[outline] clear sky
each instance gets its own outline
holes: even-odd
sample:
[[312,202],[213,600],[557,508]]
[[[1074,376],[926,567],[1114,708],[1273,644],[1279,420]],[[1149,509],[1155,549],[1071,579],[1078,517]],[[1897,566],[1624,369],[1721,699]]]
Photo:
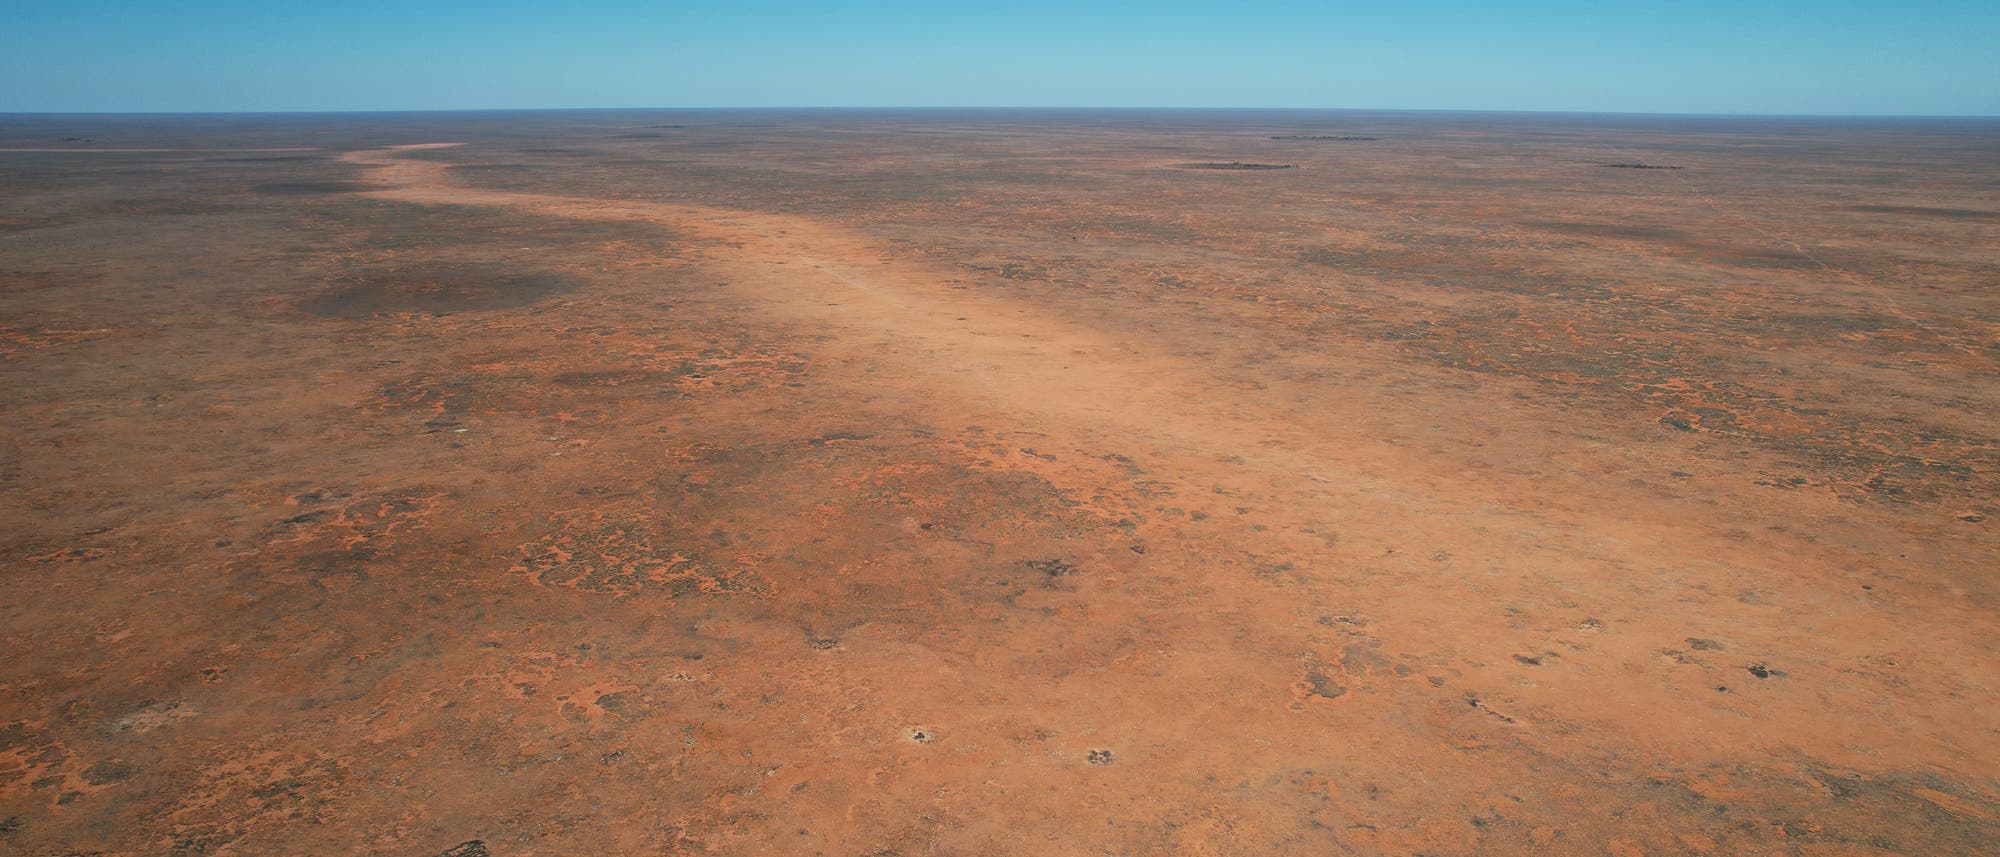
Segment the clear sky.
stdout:
[[1580,2],[1240,2],[1072,3],[1031,0],[950,3],[763,0],[521,2],[517,0],[260,0],[0,0],[0,111],[215,111],[594,107],[913,106],[1318,107],[1804,114],[2000,114],[2000,0]]

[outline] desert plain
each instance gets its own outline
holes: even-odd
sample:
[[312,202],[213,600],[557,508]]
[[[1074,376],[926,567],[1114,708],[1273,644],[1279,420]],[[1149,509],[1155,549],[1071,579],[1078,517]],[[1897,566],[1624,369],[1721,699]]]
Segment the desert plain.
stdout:
[[602,111],[284,116],[0,116],[0,854],[497,855],[1998,854],[2000,845],[2000,122],[1269,111]]

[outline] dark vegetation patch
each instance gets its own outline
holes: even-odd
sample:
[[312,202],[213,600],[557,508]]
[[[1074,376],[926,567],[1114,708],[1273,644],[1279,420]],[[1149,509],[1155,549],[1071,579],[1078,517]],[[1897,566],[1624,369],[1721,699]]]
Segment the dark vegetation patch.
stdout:
[[[93,275],[87,275],[72,271],[59,272],[0,268],[0,294],[26,293],[51,289],[79,289],[95,283],[99,278]],[[13,335],[32,333],[34,329],[15,324],[1,327],[0,331]]]
[[580,370],[560,372],[550,378],[554,384],[569,387],[612,387],[630,384],[663,383],[670,379],[670,374],[663,371],[643,369],[600,369],[596,370]]
[[1273,135],[1268,138],[1275,141],[1312,141],[1335,142],[1353,142],[1376,141],[1381,138],[1366,136],[1342,135]]
[[1294,169],[1296,165],[1242,162],[1191,162],[1173,165],[1178,169],[1203,170],[1238,171],[1287,170]]
[[969,263],[964,266],[968,269],[997,276],[1003,279],[1032,281],[1041,280],[1053,280],[1053,275],[1047,269],[1040,267],[1033,262],[1021,261],[1002,261],[994,265],[976,264]]
[[1895,205],[1850,205],[1850,210],[1866,213],[1907,215],[1959,220],[2000,221],[2000,211],[1955,208]]
[[621,596],[645,593],[675,598],[730,594],[761,595],[762,583],[743,569],[707,561],[692,545],[700,540],[640,517],[594,515],[583,518],[558,520],[560,528],[538,541],[523,546],[515,570],[542,585]]
[[1415,250],[1360,247],[1321,247],[1304,250],[1300,255],[1301,261],[1354,273],[1425,280],[1443,287],[1527,294],[1546,294],[1565,291],[1576,284],[1560,282],[1559,278],[1536,274],[1499,264],[1497,260],[1470,252],[1453,254]]
[[1788,675],[1784,670],[1771,668],[1762,661],[1745,667],[1746,671],[1756,678],[1761,679],[1767,679],[1773,677],[1784,677]]
[[1305,680],[1307,686],[1306,693],[1311,696],[1331,700],[1345,695],[1347,689],[1336,682],[1329,676],[1323,672],[1315,670],[1307,673]]
[[[1812,761],[1790,768],[1750,766],[1716,767],[1680,772],[1658,771],[1614,779],[1570,761],[1538,757],[1547,767],[1573,770],[1578,781],[1600,782],[1618,806],[1647,805],[1651,818],[1626,820],[1630,831],[1655,829],[1663,842],[1669,829],[1678,833],[1699,833],[1715,843],[1701,851],[1717,854],[1788,853],[1987,854],[2000,831],[1996,804],[1976,786],[1923,771],[1857,772],[1830,770]],[[1521,824],[1496,823],[1497,814],[1482,825],[1481,853],[1551,853],[1528,842]],[[1525,805],[1559,806],[1551,794],[1529,795]],[[1732,791],[1717,795],[1714,785],[1728,783]],[[1671,853],[1696,853],[1693,848]]]
[[224,164],[236,164],[253,163],[257,164],[317,161],[323,160],[325,156],[314,154],[276,154],[255,153],[243,155],[223,155],[213,156],[202,159],[205,163]]
[[467,172],[471,173],[484,172],[511,172],[530,171],[537,168],[529,164],[513,163],[478,163],[476,164],[456,164],[451,166],[454,172]]
[[1535,221],[1524,224],[1535,228],[1567,234],[1590,237],[1629,240],[1675,240],[1687,238],[1687,233],[1671,228],[1639,226],[1625,224],[1564,221]]
[[202,200],[191,195],[184,196],[141,197],[106,200],[86,207],[85,211],[92,215],[112,216],[123,215],[148,216],[180,216],[224,213],[236,210],[237,206],[219,202]]
[[1908,327],[1909,323],[1891,316],[1872,314],[1821,313],[1817,314],[1780,314],[1769,316],[1768,321],[1774,325],[1809,335],[1867,333]]
[[1944,495],[1990,492],[1992,475],[1982,465],[1996,441],[1989,433],[1821,407],[1817,399],[1763,384],[1746,383],[1741,368],[1700,346],[1700,342],[1751,334],[1793,342],[1823,342],[1838,336],[1904,327],[1901,320],[1865,312],[1816,314],[1742,313],[1705,317],[1673,299],[1579,281],[1538,295],[1527,291],[1548,279],[1523,272],[1509,277],[1491,269],[1454,278],[1445,260],[1399,258],[1402,251],[1340,248],[1307,255],[1306,260],[1386,276],[1390,271],[1460,293],[1475,288],[1539,298],[1535,303],[1453,312],[1411,323],[1388,325],[1378,336],[1451,368],[1532,379],[1550,385],[1555,395],[1569,401],[1622,400],[1666,429],[1690,434],[1711,433],[1752,443],[1811,466],[1815,479],[1854,501],[1935,501]]
[[1820,267],[1819,263],[1810,257],[1798,251],[1780,248],[1767,248],[1693,244],[1690,249],[1710,254],[1712,261],[1741,267],[1810,269]]
[[[403,254],[476,244],[496,244],[513,249],[531,246],[556,258],[575,251],[585,242],[625,241],[662,257],[676,254],[676,235],[664,229],[633,222],[590,222],[528,217],[501,219],[488,212],[470,208],[427,207],[355,196],[325,197],[325,217],[362,232],[357,246],[370,250],[393,250]],[[483,175],[498,177],[507,174],[497,170]]]
[[59,225],[61,221],[47,218],[8,216],[0,215],[0,234],[6,234],[22,232]]
[[1741,267],[1810,269],[1819,267],[1819,263],[1800,251],[1783,247],[1767,246],[1761,247],[1699,241],[1684,231],[1669,228],[1626,224],[1565,221],[1532,221],[1523,224],[1534,228],[1583,237],[1657,243],[1672,251],[1673,257]]
[[852,431],[835,431],[806,440],[809,446],[824,446],[835,443],[864,441],[873,438],[874,434]]
[[361,318],[380,314],[411,313],[434,315],[519,308],[574,290],[576,284],[568,278],[549,272],[521,270],[514,266],[495,263],[472,264],[424,264],[361,273],[338,280],[331,289],[303,300],[299,308],[316,315],[339,318]]
[[101,761],[91,766],[83,772],[84,780],[93,785],[105,785],[129,779],[138,773],[138,768],[126,761]]
[[257,194],[280,196],[306,196],[351,193],[367,190],[370,185],[354,181],[294,181],[268,183],[256,185],[253,189]]
[[571,422],[604,420],[628,403],[738,393],[794,378],[806,371],[806,358],[778,351],[733,351],[717,348],[663,355],[626,364],[563,369],[560,362],[506,366],[493,371],[457,372],[415,375],[379,387],[369,405],[371,409],[418,420],[426,433],[455,433],[485,417],[500,414],[530,414],[560,418]]
[[1660,165],[1637,162],[1627,162],[1623,163],[1608,163],[1600,165],[1611,168],[1645,170],[1682,170],[1683,166],[1673,165]]
[[1059,558],[1054,558],[1046,560],[1029,560],[1023,563],[1030,568],[1041,573],[1052,579],[1069,575],[1076,572],[1076,566]]

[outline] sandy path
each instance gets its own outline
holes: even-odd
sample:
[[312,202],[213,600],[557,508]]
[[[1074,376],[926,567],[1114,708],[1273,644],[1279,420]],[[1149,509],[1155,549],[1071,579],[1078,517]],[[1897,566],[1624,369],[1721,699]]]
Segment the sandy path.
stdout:
[[[1767,519],[1822,520],[1844,514],[1830,502],[1800,497],[1784,510],[1758,509],[1727,495],[1702,503],[1671,503],[1584,472],[1538,480],[1483,470],[1386,436],[1377,400],[1318,401],[1309,409],[1219,380],[1211,368],[1017,304],[949,287],[947,274],[898,260],[854,231],[784,214],[476,189],[453,184],[448,164],[401,157],[405,149],[351,152],[343,160],[371,168],[375,197],[419,204],[499,207],[576,220],[654,223],[704,240],[702,262],[765,311],[835,333],[835,347],[895,367],[880,379],[882,396],[969,421],[998,420],[1051,437],[1050,447],[1123,454],[1186,490],[1258,498],[1267,532],[1225,531],[1214,548],[1285,557],[1309,597],[1262,586],[1218,585],[1210,608],[1231,634],[1284,634],[1334,609],[1366,611],[1386,650],[1490,666],[1450,690],[1479,695],[1513,739],[1550,754],[1586,753],[1635,765],[1731,765],[1788,757],[1868,771],[1928,770],[1955,775],[2000,769],[1992,710],[2000,684],[1990,610],[1948,581],[1911,583],[1892,609],[1854,583],[1856,553],[1772,537],[1744,539],[1738,525]],[[1736,689],[1720,693],[1661,654],[1707,636],[1729,639]],[[1047,478],[1074,492],[1116,491],[1090,468],[1035,464]],[[1524,627],[1501,608],[1522,602],[1563,605],[1567,618]],[[1739,671],[1768,660],[1788,672],[1782,687]],[[1377,736],[1392,752],[1422,758],[1423,741]],[[1217,710],[1194,709],[1175,728],[1196,729]],[[1463,403],[1440,401],[1440,414],[1464,414]],[[1560,671],[1525,659],[1560,659]],[[1271,724],[1273,736],[1302,727]]]

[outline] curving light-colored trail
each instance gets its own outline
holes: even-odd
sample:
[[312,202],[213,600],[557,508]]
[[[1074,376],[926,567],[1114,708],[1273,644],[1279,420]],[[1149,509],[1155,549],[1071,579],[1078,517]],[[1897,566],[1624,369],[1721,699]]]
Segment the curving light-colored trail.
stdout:
[[[1302,401],[1228,382],[1212,367],[1018,303],[951,287],[949,274],[898,258],[855,230],[779,213],[481,189],[455,184],[448,164],[403,156],[431,145],[349,153],[344,160],[370,168],[374,197],[418,204],[497,207],[557,218],[654,224],[700,240],[701,263],[765,313],[829,332],[837,349],[887,368],[868,379],[880,397],[937,414],[1040,433],[1053,448],[1123,454],[1185,491],[1260,498],[1262,530],[1211,526],[1202,551],[1289,556],[1306,597],[1252,581],[1207,581],[1219,640],[1266,633],[1280,639],[1336,606],[1367,611],[1386,650],[1482,666],[1450,690],[1506,700],[1509,738],[1548,753],[1623,759],[1631,766],[1755,764],[1780,757],[1882,772],[1919,769],[1959,774],[2000,769],[1989,713],[2000,689],[2000,660],[1991,657],[1991,613],[1948,585],[1913,586],[1903,609],[1933,617],[1919,630],[1844,583],[1839,552],[1729,534],[1763,512],[1727,495],[1705,504],[1671,502],[1585,473],[1531,480],[1384,435],[1383,392]],[[1783,660],[1806,691],[1747,697],[1693,686],[1662,652],[1723,627],[1742,657]],[[1222,716],[1281,743],[1333,740],[1301,723],[1231,701],[1163,691],[1151,698],[1156,730],[1193,730]],[[1449,762],[1405,710],[1349,714],[1348,729],[1420,764]],[[1617,634],[1591,628],[1522,629],[1501,608],[1526,601],[1569,605],[1578,621],[1616,615]],[[1023,460],[1078,496],[1118,493],[1099,469]],[[1175,662],[1191,683],[1240,666],[1219,656]],[[1518,669],[1513,655],[1562,650],[1565,669]],[[1432,390],[1440,418],[1467,418],[1479,409]],[[1216,763],[1256,767],[1264,750],[1237,743]],[[1887,640],[1909,667],[1892,673],[1868,666]],[[1752,587],[1770,594],[1764,602],[1809,606],[1776,610],[1738,597]],[[1786,513],[1832,516],[1832,509],[1802,506]],[[1401,693],[1413,700],[1433,691],[1418,682]]]

